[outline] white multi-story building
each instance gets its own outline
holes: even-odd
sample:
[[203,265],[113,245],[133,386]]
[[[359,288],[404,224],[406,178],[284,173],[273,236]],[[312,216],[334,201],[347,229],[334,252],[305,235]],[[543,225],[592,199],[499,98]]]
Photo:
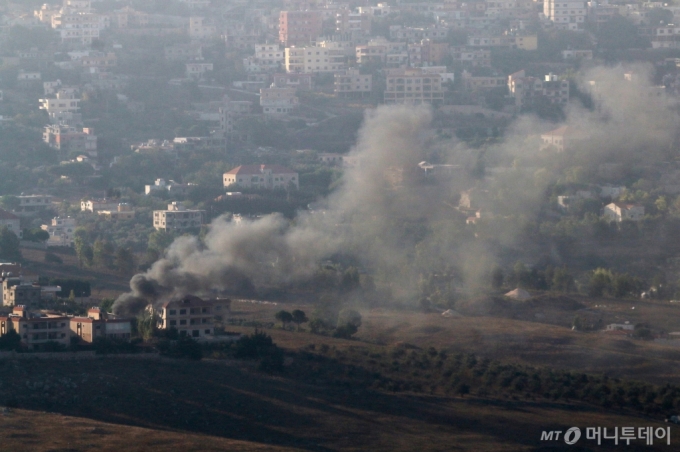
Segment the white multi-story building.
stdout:
[[311,73],[331,73],[343,70],[347,68],[345,52],[337,49],[327,48],[318,46],[310,47],[289,47],[285,49],[284,58],[285,68],[287,72]]
[[543,4],[544,13],[547,18],[555,24],[556,28],[568,30],[583,30],[587,13],[587,2],[584,0],[544,0]]
[[284,50],[280,48],[279,44],[259,44],[255,46],[255,55],[245,58],[243,62],[245,70],[248,72],[262,72],[279,70],[284,65]]
[[205,75],[204,74],[210,71],[213,71],[213,63],[208,63],[199,61],[192,62],[186,63],[186,74],[187,78],[199,80]]
[[47,231],[50,236],[47,243],[48,246],[72,246],[74,242],[74,234],[76,227],[76,222],[75,218],[67,217],[66,218],[60,217],[54,217],[49,225],[42,225],[40,229]]
[[442,85],[442,76],[436,73],[430,74],[424,72],[422,68],[411,68],[409,69],[395,69],[387,71],[386,82],[386,86],[384,94],[384,100],[386,104],[442,104],[444,96],[444,89]]
[[563,106],[567,104],[569,100],[569,82],[560,78],[553,74],[546,74],[544,81],[536,77],[527,77],[524,70],[508,75],[508,88],[510,95],[514,98],[516,108],[522,108],[534,99],[538,97],[544,97],[552,103]]
[[60,13],[52,16],[51,21],[52,28],[58,31],[61,39],[61,43],[68,43],[85,45],[90,44],[96,39],[100,38],[100,31],[108,27],[108,17],[90,12],[64,7]]
[[30,215],[35,213],[52,207],[52,195],[19,195],[17,197],[19,201],[19,206],[13,210],[14,212],[20,215]]
[[265,115],[283,115],[288,114],[295,110],[299,105],[299,100],[295,93],[295,88],[281,88],[271,87],[269,88],[264,88],[260,90],[260,104]]
[[80,117],[79,113],[80,108],[79,104],[81,99],[77,98],[74,90],[68,89],[60,89],[54,98],[49,98],[39,99],[40,105],[40,109],[44,110],[48,113],[51,123],[56,124],[64,122],[71,123],[80,123]]
[[205,222],[205,216],[206,212],[203,210],[192,210],[186,209],[180,202],[173,202],[168,205],[168,210],[155,210],[153,213],[153,225],[156,230],[178,230],[194,228],[200,228]]
[[225,139],[226,138],[232,136],[235,131],[236,120],[240,117],[250,114],[252,111],[252,102],[248,101],[232,101],[226,95],[223,100],[223,104],[218,110],[220,118],[220,131]]
[[73,126],[62,124],[54,124],[45,126],[43,134],[43,141],[49,146],[55,149],[69,153],[74,152],[86,153],[91,157],[97,157],[97,137],[94,133],[94,130],[90,128],[83,128],[82,131]]
[[334,74],[334,91],[337,97],[346,97],[363,96],[372,92],[372,74],[361,74],[358,69],[348,69],[348,70]]
[[216,26],[209,21],[202,17],[191,16],[189,24],[189,35],[192,40],[204,40],[213,38],[218,36],[217,30]]
[[284,189],[293,186],[299,189],[299,178],[298,173],[288,168],[278,165],[263,165],[242,165],[233,169],[228,172],[223,174],[223,183],[225,188],[236,186],[247,188]]
[[113,210],[117,209],[118,203],[117,201],[106,199],[82,199],[81,202],[81,212],[90,212],[94,213],[101,210]]

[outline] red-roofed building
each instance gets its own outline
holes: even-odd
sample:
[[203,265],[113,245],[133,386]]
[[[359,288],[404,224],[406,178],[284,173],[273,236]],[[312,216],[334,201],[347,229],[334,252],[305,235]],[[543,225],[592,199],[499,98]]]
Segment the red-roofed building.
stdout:
[[234,186],[271,189],[287,188],[291,185],[299,189],[299,177],[298,173],[288,168],[278,165],[242,165],[231,170],[223,175],[224,188]]
[[12,213],[2,209],[0,209],[0,228],[7,227],[11,231],[15,233],[19,237],[21,237],[20,218]]

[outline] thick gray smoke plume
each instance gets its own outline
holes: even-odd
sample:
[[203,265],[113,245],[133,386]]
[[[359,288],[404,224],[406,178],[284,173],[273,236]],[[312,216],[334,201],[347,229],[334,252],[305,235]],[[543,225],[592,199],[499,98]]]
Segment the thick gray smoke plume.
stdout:
[[[573,160],[588,170],[603,162],[626,163],[644,158],[663,159],[668,154],[678,117],[668,109],[667,97],[650,86],[648,66],[629,67],[629,80],[625,80],[623,68],[596,68],[582,78],[581,89],[592,94],[596,107],[592,112],[576,104],[568,107],[566,123],[556,125],[523,115],[511,128],[503,144],[488,148],[487,165],[507,169],[501,176],[474,181],[463,172],[445,183],[436,185],[417,183],[417,165],[434,148],[449,163],[465,162],[476,152],[454,142],[433,147],[430,110],[423,107],[381,107],[367,114],[356,145],[350,154],[359,161],[358,166],[346,170],[340,187],[326,200],[327,210],[301,213],[292,223],[277,214],[237,225],[222,217],[214,220],[203,243],[193,237],[181,237],[172,244],[164,256],[145,273],[132,277],[130,293],[122,295],[114,304],[114,311],[123,314],[137,314],[146,304],[174,296],[253,287],[285,285],[307,280],[324,260],[338,254],[352,256],[365,267],[371,269],[379,280],[396,290],[414,290],[420,272],[439,271],[455,264],[468,283],[480,278],[496,263],[496,248],[512,246],[521,228],[521,222],[535,215],[547,185],[560,176],[554,169],[533,167],[547,152],[539,150],[539,134],[565,124],[583,139],[581,147],[560,157],[564,161]],[[489,238],[471,233],[455,207],[460,192],[471,187],[497,194],[487,205],[489,210],[502,214]]]
[[131,293],[122,295],[114,304],[114,312],[128,314],[137,312],[148,303],[169,296],[231,289],[250,283],[256,286],[285,284],[303,280],[313,274],[322,260],[336,253],[359,253],[366,262],[380,261],[387,262],[397,258],[401,246],[392,232],[394,219],[403,217],[404,209],[411,208],[414,212],[423,211],[422,200],[413,199],[410,206],[394,196],[389,186],[388,169],[413,166],[423,153],[427,129],[432,116],[427,108],[384,108],[368,113],[356,147],[352,152],[360,164],[346,172],[342,185],[327,201],[328,208],[325,212],[303,213],[291,224],[280,215],[270,215],[255,221],[245,221],[237,225],[222,217],[214,220],[202,245],[195,237],[180,237],[170,247],[163,258],[156,262],[146,273],[135,275],[131,281]]

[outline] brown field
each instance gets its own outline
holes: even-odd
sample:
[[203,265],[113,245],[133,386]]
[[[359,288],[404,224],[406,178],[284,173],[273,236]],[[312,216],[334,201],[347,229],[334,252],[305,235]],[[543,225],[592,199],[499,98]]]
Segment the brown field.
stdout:
[[[363,324],[356,336],[360,341],[373,344],[392,345],[399,342],[405,342],[424,348],[431,346],[448,351],[473,353],[492,359],[536,366],[542,366],[593,373],[606,373],[611,376],[645,381],[656,384],[674,383],[680,375],[680,340],[677,346],[663,345],[650,341],[642,341],[623,336],[610,335],[600,332],[579,332],[570,330],[571,321],[576,314],[585,311],[553,309],[549,306],[538,309],[546,315],[540,321],[533,316],[534,306],[527,315],[527,310],[519,309],[504,314],[512,318],[483,315],[446,318],[437,313],[423,313],[382,308],[362,311]],[[680,331],[680,307],[669,303],[620,300],[594,300],[579,298],[587,313],[600,316],[605,324],[617,322],[645,323],[657,330]],[[275,312],[281,309],[302,309],[309,313],[313,310],[312,306],[283,304],[273,305],[242,303],[233,303],[233,317],[273,323]],[[312,342],[321,343],[338,340],[306,334],[281,331],[278,327],[268,331],[281,346],[296,348]],[[230,330],[246,332],[253,329],[228,326]]]
[[[296,450],[325,451],[342,450],[411,451],[524,451],[541,450],[541,430],[564,430],[575,425],[583,429],[590,426],[666,426],[658,419],[647,419],[574,403],[483,399],[388,393],[361,388],[337,387],[324,381],[304,382],[282,375],[267,376],[253,370],[251,365],[231,361],[223,362],[205,361],[196,363],[181,361],[146,362],[112,358],[93,361],[65,362],[6,362],[2,364],[3,382],[0,397],[16,397],[23,408],[0,417],[0,450]],[[669,450],[664,443],[644,450]],[[673,426],[672,438],[680,434],[680,428]],[[614,446],[605,442],[602,449],[613,450]],[[595,445],[582,440],[581,446]]]

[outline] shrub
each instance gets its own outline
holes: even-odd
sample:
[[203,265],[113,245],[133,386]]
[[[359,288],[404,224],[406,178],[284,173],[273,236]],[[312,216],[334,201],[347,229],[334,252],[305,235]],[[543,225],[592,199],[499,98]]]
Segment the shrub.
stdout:
[[63,262],[62,258],[55,254],[50,252],[47,252],[44,257],[45,262],[50,263],[62,264]]

